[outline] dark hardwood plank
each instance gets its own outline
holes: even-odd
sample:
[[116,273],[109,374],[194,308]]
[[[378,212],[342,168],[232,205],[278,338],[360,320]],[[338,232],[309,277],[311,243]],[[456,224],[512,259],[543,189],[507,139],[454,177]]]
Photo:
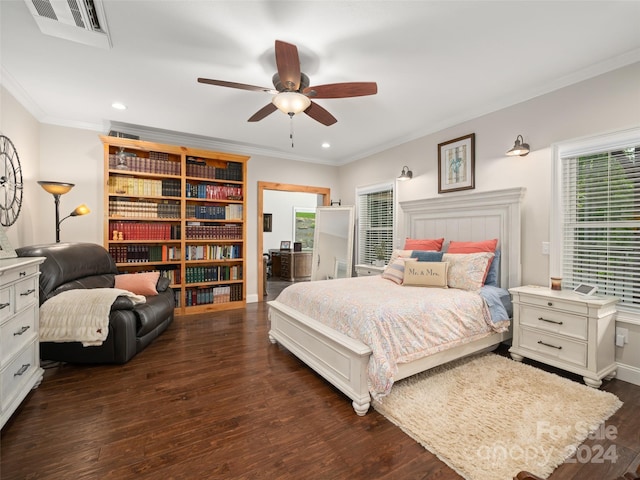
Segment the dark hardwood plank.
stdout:
[[[124,366],[85,366],[63,365],[47,368],[42,386],[33,391],[2,431],[0,475],[2,479],[189,479],[255,479],[270,478],[341,479],[461,479],[454,471],[373,410],[363,418],[354,414],[349,400],[284,349],[268,342],[267,304],[259,303],[237,310],[177,318],[173,325],[154,343]],[[607,423],[617,427],[614,443],[620,458],[613,464],[568,463],[558,468],[550,480],[604,479],[621,475],[640,461],[640,416],[640,387],[613,379],[602,388],[617,394],[626,404]]]

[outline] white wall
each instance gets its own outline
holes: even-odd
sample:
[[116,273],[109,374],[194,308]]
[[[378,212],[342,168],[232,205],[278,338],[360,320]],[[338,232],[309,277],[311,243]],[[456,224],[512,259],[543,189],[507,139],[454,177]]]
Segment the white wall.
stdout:
[[263,249],[265,252],[271,249],[279,249],[281,241],[285,240],[294,241],[293,235],[294,235],[293,219],[294,207],[298,207],[314,209],[318,206],[318,195],[312,193],[265,190],[263,197],[263,209],[264,213],[272,213],[272,232],[263,232]]

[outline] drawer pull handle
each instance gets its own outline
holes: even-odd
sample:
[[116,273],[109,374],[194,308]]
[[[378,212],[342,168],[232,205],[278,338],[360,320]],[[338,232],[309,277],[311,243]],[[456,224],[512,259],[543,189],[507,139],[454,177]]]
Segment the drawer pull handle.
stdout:
[[30,366],[30,364],[23,364],[19,370],[14,375],[14,377],[23,375],[29,368]]
[[550,301],[546,304],[550,307],[554,306],[553,305],[553,302],[550,302]]
[[539,317],[538,320],[542,321],[559,325],[563,325],[563,322],[561,321],[557,321],[548,319],[541,317]]
[[22,293],[19,294],[22,296],[26,296],[30,295],[35,292],[35,289],[30,289]]
[[9,306],[11,304],[9,303],[2,303],[4,304],[0,304],[0,310],[5,308]]
[[19,271],[19,276],[22,277],[22,276],[26,276],[27,273],[24,271],[20,272]]
[[14,333],[13,335],[16,336],[22,335],[24,333],[31,327],[29,326],[23,326],[20,330],[20,331]]
[[557,346],[543,342],[544,341],[539,341],[536,343],[546,346],[560,350],[562,349],[562,346]]

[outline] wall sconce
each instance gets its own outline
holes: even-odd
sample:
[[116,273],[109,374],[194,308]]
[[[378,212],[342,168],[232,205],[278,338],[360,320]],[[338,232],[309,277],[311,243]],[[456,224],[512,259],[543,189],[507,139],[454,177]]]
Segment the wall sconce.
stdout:
[[60,224],[66,219],[73,216],[81,216],[90,213],[90,209],[84,204],[82,204],[77,207],[68,215],[61,220],[59,217],[59,208],[60,196],[69,192],[75,185],[70,183],[46,181],[38,181],[37,183],[47,192],[54,196],[55,210],[56,239],[56,243],[60,243]]
[[514,146],[508,151],[506,153],[507,156],[526,156],[530,151],[529,144],[525,143],[524,142],[522,135],[518,135],[515,142]]
[[411,170],[408,169],[408,166],[404,166],[402,170],[400,175],[397,178],[397,180],[404,181],[412,179],[413,174]]

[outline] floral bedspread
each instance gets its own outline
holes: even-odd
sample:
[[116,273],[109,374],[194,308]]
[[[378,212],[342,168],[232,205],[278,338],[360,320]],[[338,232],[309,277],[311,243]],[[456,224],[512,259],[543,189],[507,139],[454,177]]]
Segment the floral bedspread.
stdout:
[[448,289],[402,286],[378,276],[295,283],[283,290],[276,300],[350,337],[359,340],[371,348],[372,352],[368,367],[369,390],[374,398],[379,399],[390,392],[399,364],[409,362],[483,337],[497,330],[491,318],[488,306],[480,294],[453,288]]

